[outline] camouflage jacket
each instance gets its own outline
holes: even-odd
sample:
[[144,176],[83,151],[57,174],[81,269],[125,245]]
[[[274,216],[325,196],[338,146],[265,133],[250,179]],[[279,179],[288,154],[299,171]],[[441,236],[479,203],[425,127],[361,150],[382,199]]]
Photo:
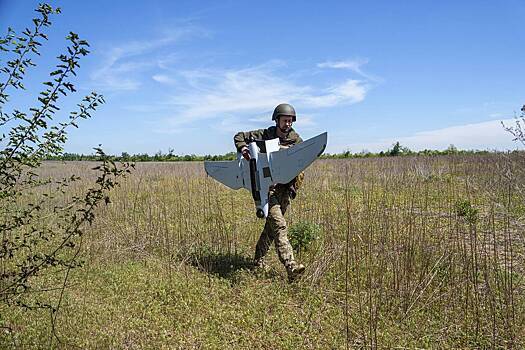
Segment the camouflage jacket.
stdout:
[[[272,126],[266,129],[261,129],[245,132],[241,132],[237,133],[234,137],[234,142],[238,152],[240,152],[243,147],[253,140],[268,140],[278,138],[276,126]],[[292,145],[303,142],[299,135],[295,130],[291,129],[285,138],[279,138],[279,143],[282,148],[286,148]]]
[[[248,143],[254,140],[268,140],[278,138],[276,126],[272,126],[266,129],[261,129],[244,132],[238,132],[234,137],[235,148],[240,152],[243,147],[247,146]],[[286,148],[299,143],[303,141],[297,132],[292,128],[284,138],[279,138],[279,143],[281,148]],[[304,177],[304,173],[302,172],[288,184],[281,185],[279,184],[277,188],[279,190],[290,190],[292,197],[295,197],[295,191],[301,187]]]

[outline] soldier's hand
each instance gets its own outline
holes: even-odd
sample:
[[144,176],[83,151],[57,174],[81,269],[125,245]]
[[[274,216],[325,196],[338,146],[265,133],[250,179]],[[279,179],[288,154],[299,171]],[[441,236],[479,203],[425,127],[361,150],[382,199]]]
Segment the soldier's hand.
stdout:
[[289,194],[291,199],[294,200],[296,197],[297,193],[295,188],[293,185],[289,187]]
[[242,156],[247,160],[250,160],[250,153],[248,148],[247,147],[243,147],[241,151]]

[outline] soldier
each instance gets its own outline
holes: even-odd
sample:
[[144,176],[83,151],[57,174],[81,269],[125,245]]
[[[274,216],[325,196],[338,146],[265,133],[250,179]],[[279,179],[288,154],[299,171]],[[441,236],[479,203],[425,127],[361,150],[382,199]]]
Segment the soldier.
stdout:
[[[267,268],[264,258],[268,251],[272,242],[274,242],[279,259],[285,267],[287,271],[289,281],[291,282],[301,275],[305,269],[305,265],[295,262],[292,247],[288,239],[288,230],[284,215],[290,203],[290,199],[294,199],[297,191],[303,180],[305,174],[301,173],[288,184],[278,184],[271,187],[268,196],[269,209],[264,228],[256,245],[254,264],[258,267],[265,269]],[[303,141],[298,134],[292,127],[292,123],[296,121],[296,113],[293,107],[289,104],[279,104],[275,109],[272,116],[272,120],[277,124],[268,128],[245,132],[239,132],[234,137],[234,142],[237,149],[247,161],[251,158],[247,144],[255,140],[267,140],[279,138],[280,148],[286,148]]]

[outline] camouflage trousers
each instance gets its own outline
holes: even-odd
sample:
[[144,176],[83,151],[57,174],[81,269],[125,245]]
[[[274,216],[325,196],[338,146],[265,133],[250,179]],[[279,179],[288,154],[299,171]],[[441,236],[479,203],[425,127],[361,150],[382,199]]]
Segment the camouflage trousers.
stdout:
[[255,263],[262,263],[265,256],[269,250],[273,241],[279,258],[279,259],[284,266],[288,268],[294,260],[293,251],[292,247],[288,239],[288,230],[284,215],[290,203],[290,197],[287,190],[281,191],[277,191],[274,189],[269,191],[269,209],[264,228],[257,243],[255,253]]

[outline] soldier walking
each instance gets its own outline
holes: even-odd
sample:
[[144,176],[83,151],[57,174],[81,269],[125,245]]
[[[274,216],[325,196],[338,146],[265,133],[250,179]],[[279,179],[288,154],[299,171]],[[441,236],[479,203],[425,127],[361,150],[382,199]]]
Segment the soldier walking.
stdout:
[[[295,261],[292,247],[288,239],[288,230],[284,215],[290,203],[290,199],[294,199],[297,191],[301,184],[304,178],[304,173],[300,173],[297,177],[287,184],[277,184],[271,187],[268,194],[269,209],[264,228],[256,245],[254,262],[255,266],[264,269],[268,268],[264,260],[272,242],[274,242],[279,259],[285,267],[287,271],[289,281],[291,282],[298,278],[305,270],[305,266]],[[275,126],[268,127],[270,128],[237,133],[234,137],[234,142],[237,149],[247,161],[251,158],[247,144],[255,140],[267,140],[279,138],[279,143],[281,148],[287,148],[302,141],[298,133],[292,128],[292,124],[296,121],[296,113],[294,108],[289,104],[280,104],[275,108],[271,119],[275,122]]]

